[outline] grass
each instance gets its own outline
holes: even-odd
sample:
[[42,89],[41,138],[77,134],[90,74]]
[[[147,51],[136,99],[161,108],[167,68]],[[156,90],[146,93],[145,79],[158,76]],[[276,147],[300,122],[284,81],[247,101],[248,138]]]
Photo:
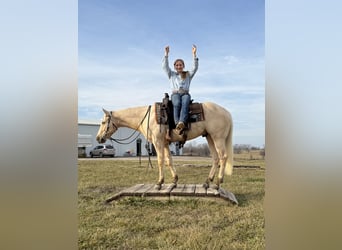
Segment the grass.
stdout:
[[[196,198],[169,200],[157,200],[141,198],[125,198],[106,205],[105,200],[123,189],[139,183],[155,183],[158,177],[157,160],[153,159],[153,169],[147,167],[147,159],[143,160],[141,166],[138,159],[79,160],[78,206],[79,212],[79,249],[265,249],[264,222],[263,206],[265,178],[264,174],[264,161],[260,159],[252,159],[248,156],[248,161],[243,160],[243,164],[259,165],[262,169],[251,169],[235,168],[232,177],[226,177],[222,187],[234,193],[239,202],[239,206],[226,202],[209,201]],[[180,183],[203,183],[209,172],[210,158],[195,158],[189,162],[179,157],[175,162]],[[173,180],[167,168],[165,174],[165,183],[169,183]],[[236,161],[234,165],[240,163]]]

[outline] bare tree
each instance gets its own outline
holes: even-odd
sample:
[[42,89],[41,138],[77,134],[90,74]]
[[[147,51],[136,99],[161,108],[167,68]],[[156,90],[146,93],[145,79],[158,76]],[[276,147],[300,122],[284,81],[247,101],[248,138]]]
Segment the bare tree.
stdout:
[[[194,156],[192,155],[201,156],[210,156],[210,152],[209,147],[207,143],[203,143],[198,145],[196,145],[190,142],[183,147],[183,155],[189,155]],[[251,153],[251,151],[260,150],[260,154],[264,159],[265,149],[261,149],[258,147],[252,146],[249,144],[235,144],[234,147],[234,153],[237,154],[246,153]],[[253,155],[250,155],[250,158],[253,159]]]
[[263,161],[265,158],[265,145],[260,151],[260,156],[261,154]]
[[206,156],[210,156],[210,154],[209,147],[207,143],[199,144],[200,145],[195,145],[191,143],[189,143],[185,145],[183,149],[183,155],[189,155]]
[[235,144],[234,147],[234,153],[239,154],[245,152],[249,153],[251,149],[252,148],[250,144]]

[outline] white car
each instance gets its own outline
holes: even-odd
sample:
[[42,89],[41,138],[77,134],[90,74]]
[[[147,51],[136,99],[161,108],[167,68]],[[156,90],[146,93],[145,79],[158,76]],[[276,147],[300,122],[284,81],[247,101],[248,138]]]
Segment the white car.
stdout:
[[96,156],[100,157],[111,156],[109,157],[114,157],[116,152],[114,147],[111,145],[99,145],[95,147],[90,151],[90,157],[92,158]]

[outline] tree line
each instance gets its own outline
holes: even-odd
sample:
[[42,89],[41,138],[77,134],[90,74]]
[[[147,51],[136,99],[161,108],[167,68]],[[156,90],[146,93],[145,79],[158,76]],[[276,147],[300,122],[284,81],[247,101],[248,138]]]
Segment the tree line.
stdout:
[[[195,145],[191,143],[188,143],[184,145],[183,150],[183,154],[181,155],[198,156],[210,156],[210,153],[209,148],[207,143],[203,143],[201,144]],[[234,147],[234,154],[249,153],[250,153],[250,151],[260,150],[260,155],[264,157],[265,155],[265,147],[260,148],[260,147],[253,146],[249,144],[236,144],[232,147]]]

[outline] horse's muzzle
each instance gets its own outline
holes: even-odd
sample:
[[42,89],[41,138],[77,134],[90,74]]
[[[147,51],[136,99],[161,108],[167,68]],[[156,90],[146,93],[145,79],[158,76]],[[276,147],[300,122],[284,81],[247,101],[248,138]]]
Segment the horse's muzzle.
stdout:
[[102,137],[97,136],[96,139],[99,143],[105,143],[106,140]]

